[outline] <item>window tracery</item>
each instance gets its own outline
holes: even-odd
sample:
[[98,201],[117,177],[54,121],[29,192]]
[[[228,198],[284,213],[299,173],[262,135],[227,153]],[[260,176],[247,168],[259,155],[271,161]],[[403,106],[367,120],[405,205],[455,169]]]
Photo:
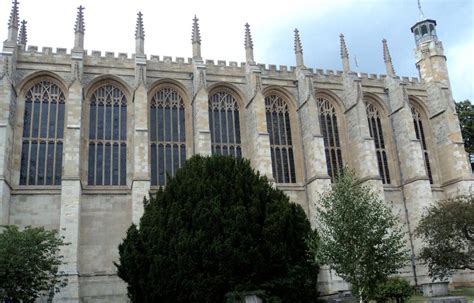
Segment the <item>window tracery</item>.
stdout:
[[429,179],[431,184],[433,184],[433,180],[430,162],[429,159],[428,147],[427,146],[425,134],[425,130],[422,116],[420,112],[415,106],[411,105],[410,104],[414,124],[416,137],[420,142],[421,144],[424,160],[425,168]]
[[391,184],[387,155],[382,125],[381,116],[379,110],[371,102],[367,101],[366,104],[366,109],[368,121],[370,135],[374,140],[376,154],[378,167],[380,176],[382,179],[383,184]]
[[20,185],[61,185],[62,162],[65,106],[65,96],[59,86],[49,81],[45,80],[37,83],[28,90],[25,96],[25,106],[21,156],[20,181]]
[[319,113],[319,118],[321,130],[324,142],[328,174],[333,182],[339,173],[342,171],[343,167],[342,150],[341,148],[337,114],[335,107],[328,99],[321,97],[317,98],[317,102]]
[[127,102],[126,97],[122,90],[113,84],[104,84],[96,89],[90,98],[89,103],[89,148],[88,171],[88,185],[109,186],[126,185],[127,133]]
[[277,183],[296,183],[293,147],[290,120],[290,115],[286,101],[278,95],[274,94],[265,97],[266,115],[267,129],[269,134],[273,175]]
[[241,157],[241,139],[240,128],[239,107],[235,98],[232,93],[224,89],[221,89],[209,97],[209,118],[211,137],[211,142],[212,154],[223,155],[228,155],[237,157]]
[[166,183],[166,175],[174,176],[176,172],[184,163],[186,159],[185,130],[185,109],[182,96],[174,89],[170,87],[163,87],[156,92],[152,98],[150,106],[150,132],[151,154],[151,173],[152,185],[164,186]]

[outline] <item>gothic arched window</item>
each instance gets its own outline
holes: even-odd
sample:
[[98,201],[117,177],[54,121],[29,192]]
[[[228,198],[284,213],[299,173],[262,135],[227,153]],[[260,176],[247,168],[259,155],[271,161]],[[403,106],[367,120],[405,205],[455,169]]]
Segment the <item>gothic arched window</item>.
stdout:
[[278,95],[273,94],[265,97],[266,115],[267,129],[269,134],[273,175],[277,183],[296,183],[293,147],[289,113],[286,101]]
[[22,140],[21,162],[20,177],[20,185],[61,185],[62,162],[65,106],[65,97],[58,85],[46,80],[37,83],[26,92],[25,99],[25,103],[24,122]]
[[388,163],[387,158],[387,154],[384,137],[380,112],[372,103],[366,101],[366,109],[370,134],[374,141],[378,167],[380,176],[382,179],[383,184],[389,184],[391,183]]
[[411,106],[411,110],[415,129],[416,137],[420,141],[422,149],[424,160],[425,168],[431,184],[433,184],[433,181],[431,167],[429,159],[428,149],[425,134],[425,130],[422,117],[420,111],[412,105]]
[[317,98],[317,103],[319,111],[319,118],[321,130],[324,141],[328,174],[331,178],[332,183],[343,168],[343,163],[339,132],[337,115],[335,107],[330,101],[325,98]]
[[123,91],[114,84],[104,84],[96,89],[90,98],[89,103],[90,114],[89,119],[89,149],[88,172],[88,185],[108,186],[113,185],[126,185],[127,141],[127,100]]
[[228,91],[224,89],[220,89],[209,97],[209,121],[210,125],[212,154],[223,155],[229,155],[237,157],[241,157],[241,148],[240,127],[239,108],[238,104],[234,96]]
[[185,109],[182,96],[174,89],[170,87],[163,87],[156,92],[152,98],[150,106],[150,132],[151,154],[151,173],[152,185],[157,185],[162,186],[166,184],[166,173],[173,177],[178,169],[182,166],[186,159],[185,130]]

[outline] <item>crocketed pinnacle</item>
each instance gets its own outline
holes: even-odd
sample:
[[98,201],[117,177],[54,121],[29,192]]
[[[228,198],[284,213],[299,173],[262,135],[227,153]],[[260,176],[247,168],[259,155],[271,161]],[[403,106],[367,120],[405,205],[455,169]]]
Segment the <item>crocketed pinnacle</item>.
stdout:
[[135,34],[135,38],[138,39],[143,39],[145,38],[145,34],[143,20],[143,14],[140,12],[138,12],[137,17],[137,21]]
[[28,21],[22,20],[19,34],[18,39],[18,44],[26,45],[27,43],[27,30],[26,26],[27,22]]
[[383,55],[384,61],[386,65],[387,73],[389,76],[393,76],[395,75],[395,71],[392,63],[392,59],[390,54],[386,39],[384,39],[382,40],[383,46]]
[[341,32],[340,37],[340,53],[342,61],[343,69],[344,72],[346,73],[350,72],[350,69],[349,56],[345,41],[344,36]]
[[253,49],[253,42],[250,30],[250,26],[247,22],[245,25],[245,48]]
[[13,29],[11,28],[18,29],[19,27],[19,11],[18,6],[19,2],[16,0],[15,0],[11,3],[13,4],[10,15],[8,26],[9,29]]
[[340,37],[340,51],[341,57],[342,59],[347,58],[349,58],[349,56],[345,41],[344,36],[341,32]]
[[199,25],[198,23],[199,19],[198,19],[195,14],[193,21],[192,36],[192,41],[193,45],[195,43],[201,44],[201,38],[200,34]]
[[85,31],[84,16],[83,10],[85,9],[81,4],[78,8],[78,9],[75,26],[75,33],[80,33],[84,34]]
[[296,54],[302,54],[303,52],[301,41],[298,29],[295,29],[294,32],[295,36],[294,41],[294,49]]

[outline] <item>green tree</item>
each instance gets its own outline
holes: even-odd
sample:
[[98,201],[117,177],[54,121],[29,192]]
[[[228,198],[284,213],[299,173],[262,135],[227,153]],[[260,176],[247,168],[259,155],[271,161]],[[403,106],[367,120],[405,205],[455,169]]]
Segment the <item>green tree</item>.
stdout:
[[60,272],[58,272],[58,267],[63,264],[62,257],[58,253],[61,246],[65,244],[55,231],[48,231],[43,228],[37,228],[27,227],[23,230],[19,230],[17,226],[5,226],[0,234],[0,301],[21,302],[33,302],[41,294],[53,295],[66,285],[67,281],[63,279]]
[[474,107],[469,100],[466,100],[461,102],[456,103],[456,112],[457,110],[461,130],[464,141],[466,151],[470,154],[474,154]]
[[272,187],[265,178],[254,172],[247,160],[216,156],[211,157],[193,156],[175,176],[169,179],[166,187],[145,203],[145,210],[139,228],[133,225],[129,228],[127,236],[119,246],[120,264],[116,264],[119,276],[128,283],[128,291],[131,302],[223,302],[227,294],[234,292],[257,291],[276,302],[316,302],[318,267],[310,257],[305,239],[313,233],[303,210],[300,206],[293,204],[283,192]]
[[434,279],[446,280],[455,270],[469,269],[474,270],[474,194],[470,195],[463,195],[440,201],[428,208],[422,217],[416,230],[416,235],[422,239],[426,246],[421,249],[420,257],[428,267],[430,276]]
[[351,284],[353,293],[359,297],[360,302],[365,302],[375,297],[377,286],[391,275],[396,273],[408,260],[407,252],[399,220],[370,187],[361,185],[355,177],[353,172],[345,170],[332,186],[331,190],[322,195],[319,209],[320,231],[319,249],[317,251],[318,260],[322,264],[326,264],[341,277]]

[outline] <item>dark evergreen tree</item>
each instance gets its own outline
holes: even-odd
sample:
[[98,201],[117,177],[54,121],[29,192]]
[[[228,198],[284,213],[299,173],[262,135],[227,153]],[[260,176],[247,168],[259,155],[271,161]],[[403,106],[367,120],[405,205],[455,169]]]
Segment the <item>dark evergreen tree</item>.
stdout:
[[466,151],[470,154],[474,154],[474,105],[468,100],[456,103],[456,110],[458,114],[459,121],[462,134]]
[[474,105],[468,100],[456,103],[456,110],[458,114],[459,121],[465,148],[466,152],[469,154],[469,158],[471,165],[471,169],[474,170]]
[[317,295],[316,287],[318,268],[309,254],[305,238],[314,236],[303,209],[298,205],[291,203],[283,192],[272,187],[265,178],[254,172],[247,160],[216,156],[210,157],[194,156],[179,170],[174,178],[170,178],[165,189],[158,192],[156,196],[145,202],[145,212],[138,227],[131,226],[123,243],[119,246],[120,262],[117,266],[119,276],[128,283],[129,296],[133,302],[223,302],[226,294],[235,291],[263,291],[267,297],[286,302],[315,302]]

